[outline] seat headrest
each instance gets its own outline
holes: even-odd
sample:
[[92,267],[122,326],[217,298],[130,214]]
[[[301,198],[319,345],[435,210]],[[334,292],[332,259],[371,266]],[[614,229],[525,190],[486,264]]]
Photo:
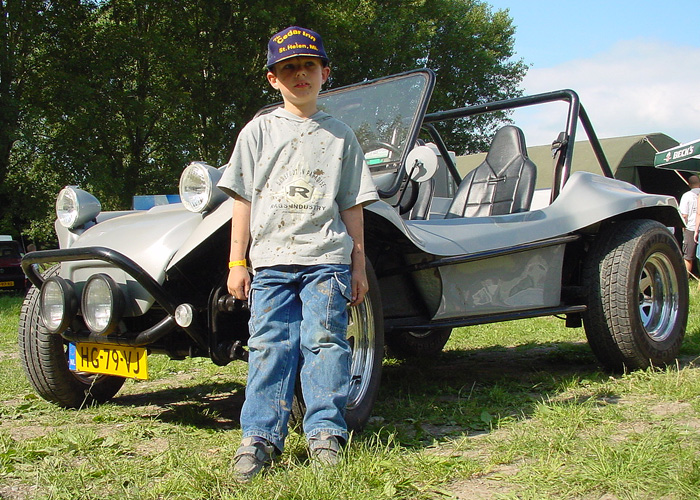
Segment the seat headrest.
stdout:
[[493,166],[505,166],[518,157],[523,156],[527,157],[527,153],[524,135],[521,129],[512,125],[506,125],[498,130],[494,136],[489,150],[486,157],[486,162]]

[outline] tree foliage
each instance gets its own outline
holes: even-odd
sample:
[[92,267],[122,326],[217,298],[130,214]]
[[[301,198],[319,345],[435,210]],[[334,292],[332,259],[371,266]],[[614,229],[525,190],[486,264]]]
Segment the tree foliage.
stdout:
[[[187,162],[200,159],[217,166],[226,161],[238,131],[261,106],[279,99],[264,79],[265,47],[270,34],[292,23],[310,27],[322,33],[333,65],[330,88],[420,67],[429,67],[437,73],[438,83],[430,106],[435,110],[515,96],[525,72],[524,63],[512,60],[514,31],[509,16],[478,0],[407,0],[393,3],[374,0],[329,0],[316,9],[299,0],[277,3],[260,0],[173,0],[166,2],[143,0],[0,0],[0,181],[4,203],[0,204],[0,232],[22,232],[42,242],[50,239],[55,194],[63,185],[76,184],[93,192],[107,209],[128,209],[133,195],[175,192],[180,171]],[[493,120],[468,123],[457,123],[444,132],[467,152],[492,131]]]
[[41,0],[0,0],[0,200],[0,227],[3,232],[18,232],[24,221],[21,215],[22,201],[11,195],[9,176],[13,151],[17,142],[22,140],[24,132],[22,125],[28,111],[26,103],[31,100],[32,87],[42,72],[41,48],[49,42],[47,35],[47,12],[50,7],[49,2]]

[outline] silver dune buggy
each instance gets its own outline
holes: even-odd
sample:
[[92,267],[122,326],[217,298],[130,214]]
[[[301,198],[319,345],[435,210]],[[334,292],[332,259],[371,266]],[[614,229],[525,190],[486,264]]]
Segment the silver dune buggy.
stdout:
[[[346,415],[350,428],[359,429],[367,422],[378,390],[385,344],[395,355],[422,356],[440,352],[454,327],[547,315],[565,315],[567,327],[584,326],[590,345],[604,367],[613,371],[666,364],[676,357],[685,332],[688,310],[688,282],[676,236],[683,224],[673,197],[643,193],[630,184],[613,179],[601,147],[575,92],[563,91],[426,114],[435,74],[423,69],[322,93],[320,107],[350,125],[358,135],[383,200],[365,208],[366,245],[370,291],[364,303],[351,309],[348,336],[353,349],[352,389]],[[67,187],[58,195],[56,228],[61,249],[32,252],[23,257],[23,269],[33,284],[22,307],[19,330],[20,356],[30,382],[43,398],[69,408],[111,399],[127,377],[146,378],[148,355],[163,354],[175,359],[201,355],[220,365],[247,357],[247,304],[233,299],[225,290],[232,201],[215,187],[223,169],[195,162],[185,169],[180,180],[180,203],[156,206],[146,211],[101,212],[97,199],[75,187]],[[566,127],[553,146],[554,176],[546,189],[536,189],[537,168],[527,157],[523,132],[510,124],[498,130],[482,163],[462,178],[450,151],[439,135],[436,123],[554,101],[569,103]],[[571,171],[574,138],[580,121],[600,163],[600,174]],[[297,411],[303,411],[303,394],[298,395]]]

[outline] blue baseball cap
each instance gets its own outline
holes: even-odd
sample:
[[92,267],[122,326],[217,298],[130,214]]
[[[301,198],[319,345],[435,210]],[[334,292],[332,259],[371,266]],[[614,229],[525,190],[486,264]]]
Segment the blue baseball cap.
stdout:
[[268,44],[267,68],[271,68],[274,64],[287,59],[299,56],[317,57],[323,59],[327,64],[328,58],[320,35],[314,31],[296,26],[291,26],[272,36]]

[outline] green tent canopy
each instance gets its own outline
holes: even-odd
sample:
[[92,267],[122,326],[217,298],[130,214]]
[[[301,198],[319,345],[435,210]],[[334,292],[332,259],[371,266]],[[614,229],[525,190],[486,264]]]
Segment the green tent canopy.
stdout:
[[700,172],[700,139],[693,142],[680,145],[667,149],[656,154],[654,160],[654,166],[658,168],[667,169],[680,170],[692,172]]

